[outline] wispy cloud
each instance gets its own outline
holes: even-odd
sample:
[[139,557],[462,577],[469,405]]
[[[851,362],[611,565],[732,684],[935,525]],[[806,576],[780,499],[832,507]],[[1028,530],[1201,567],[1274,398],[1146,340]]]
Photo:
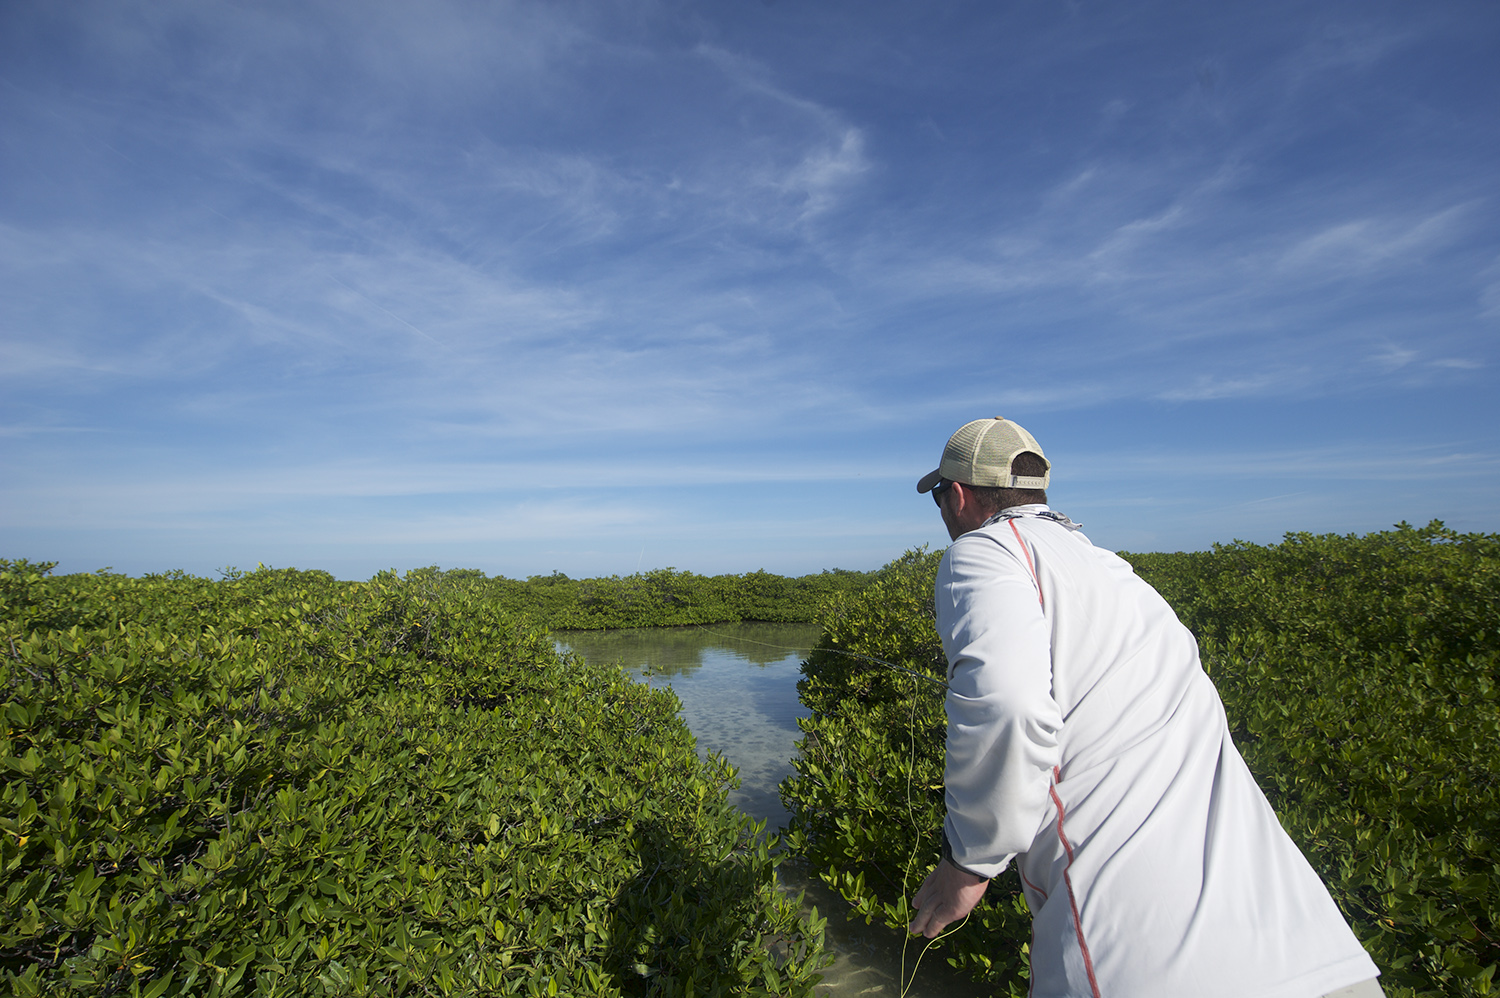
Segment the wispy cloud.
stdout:
[[1246,377],[1224,377],[1212,375],[1198,375],[1188,384],[1166,389],[1157,394],[1159,399],[1176,402],[1202,401],[1245,397],[1249,396],[1260,397],[1270,394],[1284,395],[1305,388],[1312,381],[1307,370],[1265,372]]
[[[882,2],[860,8],[753,5],[689,12],[672,4],[314,2],[291,6],[87,1],[0,10],[0,424],[11,474],[0,488],[5,515],[53,530],[221,530],[240,516],[264,536],[311,536],[346,517],[348,545],[480,535],[540,552],[568,545],[567,517],[605,503],[604,523],[668,532],[674,519],[707,551],[711,521],[671,512],[672,494],[709,504],[748,495],[734,523],[788,537],[938,535],[909,489],[952,427],[979,413],[1038,421],[1065,452],[1144,420],[1171,461],[1216,468],[1205,443],[1297,407],[1332,468],[1364,445],[1333,430],[1400,407],[1415,441],[1494,421],[1500,234],[1493,218],[1485,93],[1497,74],[1451,11],[1281,5],[1246,15],[1147,3],[1121,12],[960,5],[936,18]],[[873,508],[836,527],[795,510],[842,480],[874,489]],[[1246,507],[1265,524],[1326,500],[1321,492]],[[1130,499],[1128,463],[1099,495]],[[1236,513],[1202,513],[1229,533]]]
[[1453,206],[1417,219],[1366,218],[1338,223],[1302,239],[1283,254],[1277,265],[1283,270],[1303,274],[1312,269],[1340,275],[1369,272],[1380,267],[1399,265],[1450,242],[1462,226],[1483,204],[1471,203]]
[[869,165],[864,154],[864,134],[833,109],[774,84],[771,71],[756,61],[714,45],[699,44],[694,51],[723,74],[733,86],[744,93],[761,97],[789,111],[798,120],[805,139],[789,148],[763,147],[754,170],[760,174],[756,182],[789,198],[797,221],[804,221],[833,207],[842,193]]
[[1162,450],[1142,449],[1126,455],[1074,454],[1069,470],[1070,478],[1081,480],[1106,480],[1134,473],[1159,479],[1212,481],[1250,479],[1274,482],[1390,481],[1394,483],[1415,482],[1427,484],[1489,479],[1500,469],[1500,449],[1474,449],[1473,442],[1436,441],[1429,445],[1406,442],[1386,448],[1366,443],[1347,443],[1337,447],[1233,448],[1214,450]]

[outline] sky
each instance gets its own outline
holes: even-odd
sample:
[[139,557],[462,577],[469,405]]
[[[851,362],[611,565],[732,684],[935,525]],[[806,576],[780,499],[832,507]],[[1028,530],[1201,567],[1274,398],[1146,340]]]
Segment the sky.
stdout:
[[1437,518],[1461,532],[1500,532],[1500,5],[1479,2],[1005,2],[333,0],[4,0],[0,29],[0,557],[59,562],[57,572],[320,568],[346,579],[434,564],[507,575],[598,576],[669,567],[706,574],[874,569],[913,547],[948,543],[935,508],[914,489],[953,431],[972,418],[1007,416],[1033,431],[1054,466],[1050,501],[1110,550],[1197,550],[1238,539],[1273,544],[1290,531],[1361,533]]

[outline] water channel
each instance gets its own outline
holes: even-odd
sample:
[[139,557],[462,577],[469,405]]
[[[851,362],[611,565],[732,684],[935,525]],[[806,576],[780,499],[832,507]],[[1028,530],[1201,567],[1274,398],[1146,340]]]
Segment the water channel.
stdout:
[[[692,627],[554,632],[556,645],[594,663],[617,663],[656,688],[670,687],[682,703],[682,715],[696,738],[700,752],[718,752],[738,768],[742,786],[730,794],[733,802],[773,830],[784,825],[788,816],[776,793],[776,785],[789,774],[800,731],[795,721],[809,715],[796,696],[801,661],[820,637],[815,625],[746,622]],[[903,933],[843,917],[849,908],[839,896],[789,862],[778,871],[783,888],[806,892],[807,901],[828,918],[827,943],[838,958],[816,990],[818,995],[900,997]],[[988,990],[950,971],[940,945],[928,952],[905,998],[966,998],[990,994]],[[908,978],[921,945],[915,939],[905,948]]]

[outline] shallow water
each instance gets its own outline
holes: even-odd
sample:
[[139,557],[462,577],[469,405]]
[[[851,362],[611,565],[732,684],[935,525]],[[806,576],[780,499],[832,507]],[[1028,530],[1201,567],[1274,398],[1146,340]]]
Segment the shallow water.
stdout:
[[[814,625],[745,622],[686,627],[554,632],[558,648],[572,651],[593,663],[618,663],[656,688],[671,687],[682,703],[682,713],[702,752],[719,752],[740,771],[741,787],[731,793],[731,801],[753,816],[766,819],[770,831],[784,826],[788,816],[776,793],[776,785],[792,771],[791,762],[800,733],[795,720],[809,715],[796,696],[801,662],[818,640],[820,630]],[[779,870],[779,881],[786,890],[806,893],[806,901],[828,918],[827,943],[838,958],[816,990],[820,996],[899,996],[904,933],[844,918],[849,908],[838,895],[791,862]],[[941,944],[928,952],[906,998],[966,997],[990,994],[985,988],[955,974],[945,964]],[[906,977],[922,948],[915,939],[906,948]],[[924,871],[914,874],[912,894],[919,885]]]
[[797,699],[795,686],[802,661],[819,637],[819,627],[805,624],[731,623],[706,626],[555,632],[556,644],[596,663],[617,662],[655,688],[672,688],[682,703],[682,715],[697,739],[699,751],[720,753],[738,768],[742,786],[730,794],[731,801],[753,816],[768,819],[768,830],[784,826],[788,816],[776,793],[776,785],[792,771],[790,763],[800,732],[795,721],[810,714]]

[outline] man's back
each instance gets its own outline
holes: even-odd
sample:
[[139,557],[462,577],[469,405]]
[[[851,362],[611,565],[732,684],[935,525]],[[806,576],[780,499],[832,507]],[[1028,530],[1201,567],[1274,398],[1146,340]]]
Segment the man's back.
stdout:
[[1033,995],[1309,997],[1375,976],[1376,970],[1301,854],[1286,836],[1230,741],[1220,699],[1198,661],[1196,642],[1157,593],[1116,556],[1094,546],[1071,525],[1046,517],[1046,506],[1022,506],[958,538],[942,561],[936,589],[938,623],[950,664],[947,834],[956,864],[991,877],[1015,855],[1034,917]]

